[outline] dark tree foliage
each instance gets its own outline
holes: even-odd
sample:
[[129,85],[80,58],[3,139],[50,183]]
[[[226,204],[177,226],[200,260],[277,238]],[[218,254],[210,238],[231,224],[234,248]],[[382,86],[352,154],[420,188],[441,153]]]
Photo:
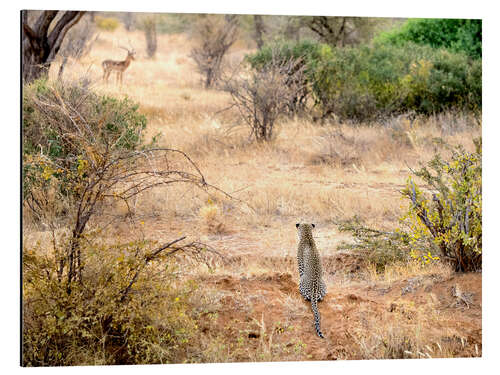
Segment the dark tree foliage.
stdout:
[[463,52],[474,58],[481,58],[482,54],[482,20],[466,19],[409,19],[402,27],[386,33],[382,33],[378,39],[399,46],[412,42],[418,44],[422,44],[429,45],[434,48],[438,48],[443,47],[455,52]]

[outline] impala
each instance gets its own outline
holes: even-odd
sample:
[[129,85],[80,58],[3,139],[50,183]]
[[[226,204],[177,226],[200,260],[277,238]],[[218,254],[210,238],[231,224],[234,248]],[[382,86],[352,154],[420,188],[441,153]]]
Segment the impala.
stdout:
[[110,75],[112,71],[116,71],[117,75],[117,82],[122,83],[123,76],[123,72],[128,68],[132,60],[135,60],[134,56],[136,52],[132,48],[132,51],[124,47],[119,47],[126,50],[128,54],[124,61],[107,60],[103,61],[102,65],[104,72],[103,81],[107,82]]

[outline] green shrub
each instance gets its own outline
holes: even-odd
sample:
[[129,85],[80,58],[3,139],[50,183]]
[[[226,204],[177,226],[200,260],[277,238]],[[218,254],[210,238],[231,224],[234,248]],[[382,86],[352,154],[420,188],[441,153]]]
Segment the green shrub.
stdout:
[[303,81],[305,89],[295,98],[289,106],[293,111],[297,108],[305,109],[308,100],[311,96],[322,118],[334,114],[343,120],[356,122],[371,121],[385,117],[410,111],[428,115],[452,109],[479,112],[482,105],[482,72],[481,59],[472,60],[464,53],[453,53],[447,50],[409,43],[400,46],[380,43],[371,46],[363,45],[352,47],[334,48],[315,42],[304,41],[298,43],[284,42],[265,47],[255,54],[246,57],[253,69],[260,70],[271,63],[272,55],[282,62],[292,59],[300,62],[299,66],[304,68]]
[[[138,105],[126,98],[121,100],[112,97],[99,95],[76,83],[61,84],[57,83],[50,83],[42,78],[23,88],[23,154],[30,154],[44,149],[46,154],[53,158],[64,157],[68,155],[78,153],[73,142],[59,138],[65,128],[77,129],[81,133],[91,136],[91,132],[99,133],[105,142],[117,148],[132,150],[140,147],[143,141],[143,131],[146,125],[146,117],[138,113]],[[65,112],[65,107],[74,111],[69,117]]]
[[351,120],[355,122],[370,121],[391,115],[412,111],[427,115],[451,109],[480,111],[482,98],[481,87],[481,61],[477,60],[472,62],[463,54],[454,54],[444,50],[435,50],[429,47],[410,45],[399,47],[386,45],[333,48],[331,57],[323,59],[314,70],[312,89],[317,104],[324,116],[333,113],[343,120]]
[[428,45],[434,48],[446,48],[453,52],[462,52],[473,58],[481,58],[482,54],[482,21],[471,19],[410,19],[399,28],[380,34],[376,39],[377,42],[386,43],[402,47],[408,43],[413,44]]
[[98,29],[106,31],[111,31],[111,32],[115,31],[118,27],[120,23],[117,19],[108,17],[101,17],[97,16],[96,18],[95,16],[95,22]]
[[357,252],[363,255],[367,261],[375,266],[378,272],[382,272],[386,265],[399,262],[405,262],[410,260],[410,254],[411,250],[410,243],[410,237],[404,233],[397,231],[389,231],[372,228],[366,226],[360,221],[358,217],[354,217],[339,224],[339,231],[349,233],[354,237],[354,242],[342,242],[337,249]]
[[466,59],[463,54],[454,54],[444,50],[439,50],[432,61],[433,66],[428,80],[428,95],[433,104],[432,110],[436,112],[445,110],[455,107],[475,112],[480,112],[482,105],[482,62],[480,58],[472,61]]
[[42,78],[23,88],[23,116],[22,120],[23,144],[23,186],[24,200],[32,197],[34,187],[45,189],[52,183],[51,179],[58,179],[61,194],[67,197],[77,191],[71,188],[86,176],[83,172],[84,166],[93,160],[91,156],[99,152],[118,150],[131,151],[143,146],[143,131],[146,125],[146,117],[138,113],[138,105],[127,99],[122,100],[106,96],[100,96],[76,83],[52,84]]
[[399,228],[391,232],[365,227],[357,219],[340,224],[340,230],[352,233],[355,242],[342,244],[342,248],[363,252],[369,261],[375,264],[380,272],[386,264],[396,261],[406,261],[412,258],[424,264],[438,260],[451,263],[456,272],[479,271],[482,267],[482,170],[481,139],[475,140],[476,150],[470,153],[459,146],[454,148],[448,147],[451,157],[447,162],[437,155],[424,167],[414,172],[415,176],[422,179],[426,185],[426,190],[419,189],[411,177],[401,195],[409,201],[408,212],[400,218],[401,224]]

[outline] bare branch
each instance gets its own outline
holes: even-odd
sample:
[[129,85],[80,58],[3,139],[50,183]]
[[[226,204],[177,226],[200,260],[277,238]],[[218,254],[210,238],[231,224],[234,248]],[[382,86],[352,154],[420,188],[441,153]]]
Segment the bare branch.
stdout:
[[188,244],[178,247],[174,247],[173,245],[185,239],[186,235],[179,238],[159,247],[151,252],[145,256],[143,264],[138,267],[129,283],[119,294],[119,302],[123,302],[126,298],[130,291],[133,285],[136,283],[141,272],[150,262],[158,258],[165,250],[169,249],[172,250],[163,256],[167,257],[171,256],[180,251],[186,253],[192,250],[191,256],[195,257],[199,255],[201,251],[208,249],[212,253],[222,258],[222,255],[207,245],[199,242],[192,242]]

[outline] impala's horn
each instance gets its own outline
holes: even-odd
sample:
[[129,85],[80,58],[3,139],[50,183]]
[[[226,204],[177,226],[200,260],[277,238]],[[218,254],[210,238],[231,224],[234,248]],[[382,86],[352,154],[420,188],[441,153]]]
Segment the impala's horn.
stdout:
[[128,39],[128,43],[131,49],[130,53],[133,54],[137,53],[136,52],[135,49],[134,49],[132,44],[129,38]]
[[127,48],[123,46],[120,45],[117,47],[125,50],[130,53],[131,51]]

